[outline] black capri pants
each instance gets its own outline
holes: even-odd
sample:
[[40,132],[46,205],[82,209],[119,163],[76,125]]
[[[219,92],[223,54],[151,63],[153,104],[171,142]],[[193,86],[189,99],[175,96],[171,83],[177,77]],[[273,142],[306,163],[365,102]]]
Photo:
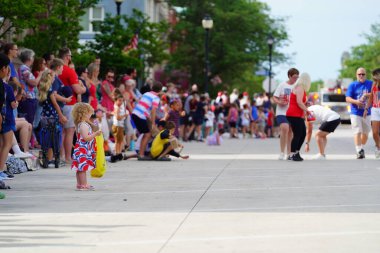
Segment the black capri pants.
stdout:
[[293,153],[299,151],[300,151],[306,136],[306,127],[305,123],[304,118],[295,117],[291,117],[287,116],[287,119],[290,125],[293,132],[293,138],[291,144],[291,152]]

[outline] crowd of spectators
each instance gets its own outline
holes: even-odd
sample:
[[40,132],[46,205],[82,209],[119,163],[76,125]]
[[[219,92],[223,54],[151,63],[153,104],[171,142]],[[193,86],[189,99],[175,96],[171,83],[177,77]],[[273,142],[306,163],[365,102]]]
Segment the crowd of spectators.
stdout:
[[[57,55],[48,52],[42,56],[36,56],[33,50],[24,48],[20,50],[15,42],[1,45],[1,52],[8,61],[3,64],[6,69],[1,79],[6,87],[10,86],[12,93],[4,104],[2,114],[8,116],[10,109],[13,117],[6,140],[13,144],[9,148],[4,146],[7,154],[22,158],[32,157],[37,154],[32,151],[41,149],[43,134],[43,123],[48,117],[59,127],[60,145],[59,158],[53,156],[51,150],[54,146],[42,147],[49,150],[46,156],[48,160],[47,167],[69,165],[72,161],[72,149],[75,142],[75,128],[71,113],[74,105],[78,102],[89,103],[94,110],[102,129],[106,145],[105,151],[111,156],[111,161],[123,160],[122,151],[134,149],[139,139],[141,148],[138,158],[145,157],[146,146],[153,141],[156,123],[161,121],[174,122],[173,135],[180,143],[194,140],[204,142],[211,134],[228,132],[231,138],[247,137],[260,138],[272,137],[275,133],[274,115],[271,101],[265,93],[250,95],[246,92],[240,92],[236,89],[230,94],[226,91],[219,92],[216,98],[212,98],[206,93],[201,93],[195,83],[189,91],[185,91],[173,83],[162,84],[149,77],[139,90],[136,84],[137,72],[132,68],[126,68],[124,73],[117,73],[109,66],[103,66],[99,57],[87,66],[75,66],[71,59],[71,51],[68,47],[60,49]],[[147,121],[148,132],[153,135],[145,138],[137,138],[144,133],[139,127],[138,117]],[[5,161],[0,162],[0,181],[13,178],[6,170]],[[101,68],[106,68],[104,77],[99,76]]]

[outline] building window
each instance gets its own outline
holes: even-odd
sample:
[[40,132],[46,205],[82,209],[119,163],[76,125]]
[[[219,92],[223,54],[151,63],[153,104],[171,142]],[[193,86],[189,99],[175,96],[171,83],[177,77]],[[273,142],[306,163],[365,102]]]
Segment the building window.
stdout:
[[80,18],[80,24],[84,30],[80,31],[83,33],[91,33],[98,32],[99,30],[99,26],[98,24],[104,20],[104,8],[102,7],[92,7],[88,9],[87,9],[85,14]]

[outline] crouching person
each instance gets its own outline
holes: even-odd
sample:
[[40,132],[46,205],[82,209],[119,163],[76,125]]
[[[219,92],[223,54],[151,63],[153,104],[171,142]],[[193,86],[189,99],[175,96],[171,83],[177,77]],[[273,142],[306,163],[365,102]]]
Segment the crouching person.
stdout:
[[172,156],[184,159],[188,159],[190,157],[188,156],[183,156],[174,150],[174,146],[171,144],[170,140],[172,137],[174,133],[175,129],[175,123],[171,121],[167,121],[169,122],[166,122],[165,129],[163,130],[154,138],[151,149],[151,157],[159,161],[168,161],[172,160],[166,155],[172,155]]

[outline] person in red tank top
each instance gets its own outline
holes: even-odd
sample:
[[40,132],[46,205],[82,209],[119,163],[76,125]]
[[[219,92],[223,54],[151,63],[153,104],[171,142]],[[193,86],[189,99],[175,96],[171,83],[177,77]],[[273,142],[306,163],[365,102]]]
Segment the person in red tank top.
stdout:
[[366,118],[369,109],[372,105],[371,112],[371,124],[373,137],[375,144],[376,148],[375,151],[375,155],[376,159],[380,159],[380,137],[379,133],[380,123],[380,68],[376,68],[378,69],[373,70],[372,75],[373,83],[370,95],[363,114],[363,118]]
[[296,161],[303,161],[303,159],[298,152],[300,151],[306,136],[306,127],[304,119],[307,112],[306,104],[307,100],[306,92],[309,90],[311,82],[310,77],[307,73],[302,73],[296,83],[295,83],[293,91],[291,93],[290,98],[289,107],[286,113],[287,120],[288,120],[293,132],[293,138],[291,144],[291,152],[289,160]]

